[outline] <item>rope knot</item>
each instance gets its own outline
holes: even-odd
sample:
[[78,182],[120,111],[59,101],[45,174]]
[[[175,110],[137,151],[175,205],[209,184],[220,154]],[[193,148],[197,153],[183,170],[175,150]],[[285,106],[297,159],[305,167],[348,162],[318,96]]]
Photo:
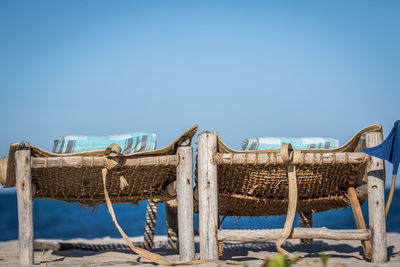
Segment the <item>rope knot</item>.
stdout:
[[[113,169],[114,167],[118,165],[119,161],[118,156],[120,156],[122,151],[121,147],[117,144],[114,143],[109,146],[105,149],[104,155],[106,162],[106,166],[102,170],[103,179],[106,179],[107,174],[107,170]],[[120,178],[120,190],[122,190],[129,185],[127,181],[123,175],[121,175]]]
[[117,144],[113,143],[106,148],[104,152],[104,157],[106,160],[106,169],[111,169],[118,165],[118,161],[119,161],[117,157],[120,156],[122,150],[120,146]]
[[115,157],[120,155],[122,150],[120,146],[118,144],[112,143],[112,144],[108,146],[105,150],[104,155],[107,157]]
[[293,158],[293,148],[291,144],[289,143],[282,143],[280,148],[280,152],[281,156],[282,159],[285,164],[290,164],[292,162]]

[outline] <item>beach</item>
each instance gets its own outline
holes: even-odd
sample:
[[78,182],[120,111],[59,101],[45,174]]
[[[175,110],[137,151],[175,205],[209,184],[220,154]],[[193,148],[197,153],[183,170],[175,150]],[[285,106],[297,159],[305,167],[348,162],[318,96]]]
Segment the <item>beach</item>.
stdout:
[[[122,239],[105,237],[94,239],[72,239],[68,240],[40,239],[35,240],[35,247],[34,260],[35,266],[152,266],[157,265],[131,252]],[[292,266],[323,266],[318,255],[322,252],[330,256],[327,266],[400,266],[400,233],[387,233],[389,262],[382,264],[367,262],[363,257],[361,243],[357,241],[316,240],[311,244],[300,244],[300,240],[288,240],[283,247],[297,257],[303,258],[306,262],[301,264],[296,264]],[[245,243],[225,242],[224,247],[224,255],[220,257],[221,261],[213,264],[207,263],[199,266],[231,266],[231,261],[236,262],[242,266],[260,266],[265,258],[272,257],[276,254],[275,242],[259,242]],[[18,240],[0,242],[0,266],[18,266]],[[161,255],[173,262],[179,262],[178,250],[167,250],[167,241],[166,236],[155,236],[154,248],[150,251]],[[138,246],[142,243],[143,237],[131,237],[133,244]],[[198,242],[196,238],[196,257],[198,257]]]

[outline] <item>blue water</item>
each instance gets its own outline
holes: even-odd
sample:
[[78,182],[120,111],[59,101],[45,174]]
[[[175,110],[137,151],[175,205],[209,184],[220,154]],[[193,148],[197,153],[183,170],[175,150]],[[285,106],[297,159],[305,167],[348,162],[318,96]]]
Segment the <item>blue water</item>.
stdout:
[[[82,238],[96,238],[108,236],[113,237],[121,237],[115,227],[105,205],[100,205],[96,209],[86,208],[82,208],[79,204],[73,203],[69,203],[47,199],[34,199],[34,232],[35,238],[48,238],[59,239]],[[18,235],[17,201],[15,192],[14,193],[0,194],[0,241],[17,239]],[[114,209],[120,224],[129,236],[136,236],[143,235],[146,206],[146,202],[143,202],[138,205],[122,204],[115,204]],[[315,213],[314,218],[314,225],[317,227],[326,227],[336,229],[356,229],[352,212],[350,207],[344,209]],[[278,228],[284,225],[285,216],[271,216],[269,217],[240,217],[242,218],[230,217],[226,218],[223,224],[223,228]],[[387,221],[387,232],[400,232],[400,190],[396,190],[394,198]],[[164,204],[160,204],[156,228],[156,234],[166,234],[165,217],[165,209]],[[361,205],[365,217],[367,217],[367,203]],[[198,214],[195,214],[195,227],[198,228]],[[298,226],[298,219],[295,219],[295,225]],[[365,218],[367,223],[369,218]]]

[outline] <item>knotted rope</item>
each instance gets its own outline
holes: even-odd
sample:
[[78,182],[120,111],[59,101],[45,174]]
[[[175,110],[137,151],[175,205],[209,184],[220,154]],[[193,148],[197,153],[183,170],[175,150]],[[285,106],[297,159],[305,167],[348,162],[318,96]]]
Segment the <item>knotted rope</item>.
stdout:
[[148,200],[146,215],[144,238],[143,248],[148,249],[153,247],[153,242],[155,229],[157,213],[158,208],[158,204],[156,201],[152,200]]

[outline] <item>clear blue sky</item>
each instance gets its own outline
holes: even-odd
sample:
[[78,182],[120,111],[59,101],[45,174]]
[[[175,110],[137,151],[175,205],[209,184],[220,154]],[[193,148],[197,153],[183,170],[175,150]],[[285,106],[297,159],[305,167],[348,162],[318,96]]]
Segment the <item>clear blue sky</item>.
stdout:
[[395,120],[400,119],[400,1],[131,1],[0,1],[0,109],[3,127],[0,132],[0,155],[7,155],[9,142],[25,140],[49,150],[55,137],[72,134],[96,134],[101,135],[141,131],[155,132],[158,136],[158,147],[166,145],[185,129],[196,123],[203,130],[217,130],[228,144],[239,149],[243,138],[258,136],[321,136],[338,138],[342,144],[361,128],[374,123],[382,123],[386,137]]

